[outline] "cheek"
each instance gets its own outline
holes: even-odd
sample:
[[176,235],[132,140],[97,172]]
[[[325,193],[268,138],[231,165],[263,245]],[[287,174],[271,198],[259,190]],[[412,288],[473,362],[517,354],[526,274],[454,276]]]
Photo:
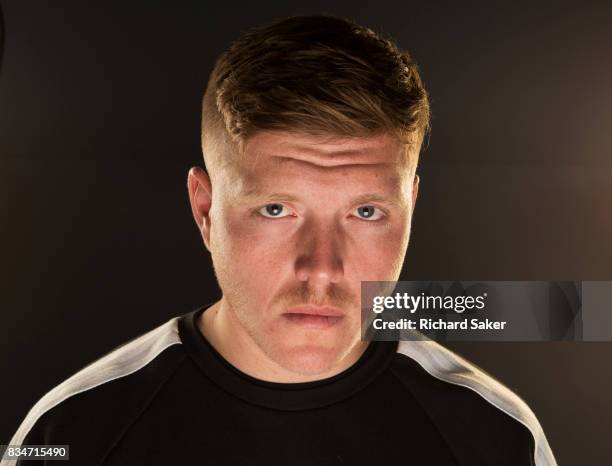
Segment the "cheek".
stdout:
[[286,245],[282,244],[283,235],[275,233],[274,229],[265,229],[260,226],[257,221],[248,218],[246,214],[227,213],[227,215],[219,216],[212,230],[211,249],[216,262],[216,267],[222,268],[232,274],[230,279],[244,288],[256,290],[269,290],[268,283],[274,283],[281,270],[281,253],[286,250]]
[[382,227],[372,227],[368,232],[358,235],[353,242],[353,250],[349,255],[355,258],[353,263],[355,278],[361,281],[371,281],[396,280],[402,266],[410,234],[410,222],[406,221]]

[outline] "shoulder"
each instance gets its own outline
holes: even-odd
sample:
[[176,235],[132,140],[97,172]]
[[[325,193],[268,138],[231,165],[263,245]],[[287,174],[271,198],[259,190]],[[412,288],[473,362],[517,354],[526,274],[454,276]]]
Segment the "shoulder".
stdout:
[[82,369],[49,391],[30,409],[11,440],[10,445],[80,443],[76,440],[83,438],[93,442],[111,436],[142,411],[158,390],[177,368],[185,357],[178,331],[178,316],[163,324],[121,345]]
[[480,368],[431,339],[421,341],[401,341],[398,346],[395,360],[391,367],[395,374],[409,390],[425,404],[433,418],[439,417],[439,422],[449,423],[450,430],[456,432],[456,438],[463,438],[475,448],[490,449],[493,444],[499,455],[506,448],[505,457],[516,453],[516,445],[524,445],[523,451],[529,451],[529,465],[533,459],[537,466],[556,466],[556,462],[540,423],[530,407],[514,392]]

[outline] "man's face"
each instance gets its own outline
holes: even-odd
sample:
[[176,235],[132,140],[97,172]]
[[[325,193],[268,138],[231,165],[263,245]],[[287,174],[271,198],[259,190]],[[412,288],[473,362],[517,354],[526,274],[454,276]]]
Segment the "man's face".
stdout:
[[284,368],[300,374],[314,374],[326,372],[351,352],[360,341],[360,281],[390,281],[398,279],[409,239],[411,218],[419,181],[410,171],[405,146],[390,135],[362,138],[319,138],[282,132],[261,132],[248,139],[243,156],[233,155],[233,161],[213,178],[208,219],[201,227],[204,240],[211,253],[217,277],[224,296],[240,325],[268,357]]

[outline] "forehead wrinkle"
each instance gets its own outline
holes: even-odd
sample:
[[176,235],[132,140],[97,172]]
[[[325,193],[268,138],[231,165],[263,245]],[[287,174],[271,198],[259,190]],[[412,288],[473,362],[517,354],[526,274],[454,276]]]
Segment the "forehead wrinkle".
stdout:
[[321,166],[358,165],[384,162],[401,165],[406,154],[406,146],[398,140],[387,135],[381,135],[374,137],[362,138],[315,137],[295,134],[268,132],[263,132],[253,136],[247,143],[245,147],[245,153],[250,153],[251,162],[257,164],[260,160],[271,158],[282,161],[289,160],[300,160]]
[[365,160],[361,161],[356,161],[353,157],[340,160],[335,156],[329,156],[325,158],[318,158],[318,161],[306,158],[271,154],[270,157],[274,159],[279,164],[296,163],[301,164],[305,164],[319,168],[348,168],[362,166],[370,166],[374,167],[392,164],[389,162],[369,161]]
[[282,150],[293,150],[301,152],[308,152],[322,154],[343,153],[358,153],[374,151],[400,145],[404,145],[399,140],[387,134],[382,134],[377,136],[363,137],[356,137],[314,136],[307,136],[294,134],[289,138],[273,138],[274,144]]

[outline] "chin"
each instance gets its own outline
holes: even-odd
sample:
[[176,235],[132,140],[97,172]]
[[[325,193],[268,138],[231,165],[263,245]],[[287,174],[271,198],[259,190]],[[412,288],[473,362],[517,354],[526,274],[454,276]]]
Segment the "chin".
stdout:
[[308,376],[314,376],[327,373],[340,361],[342,352],[337,348],[327,348],[319,346],[306,345],[294,346],[285,350],[280,352],[277,362],[286,369],[297,374]]

